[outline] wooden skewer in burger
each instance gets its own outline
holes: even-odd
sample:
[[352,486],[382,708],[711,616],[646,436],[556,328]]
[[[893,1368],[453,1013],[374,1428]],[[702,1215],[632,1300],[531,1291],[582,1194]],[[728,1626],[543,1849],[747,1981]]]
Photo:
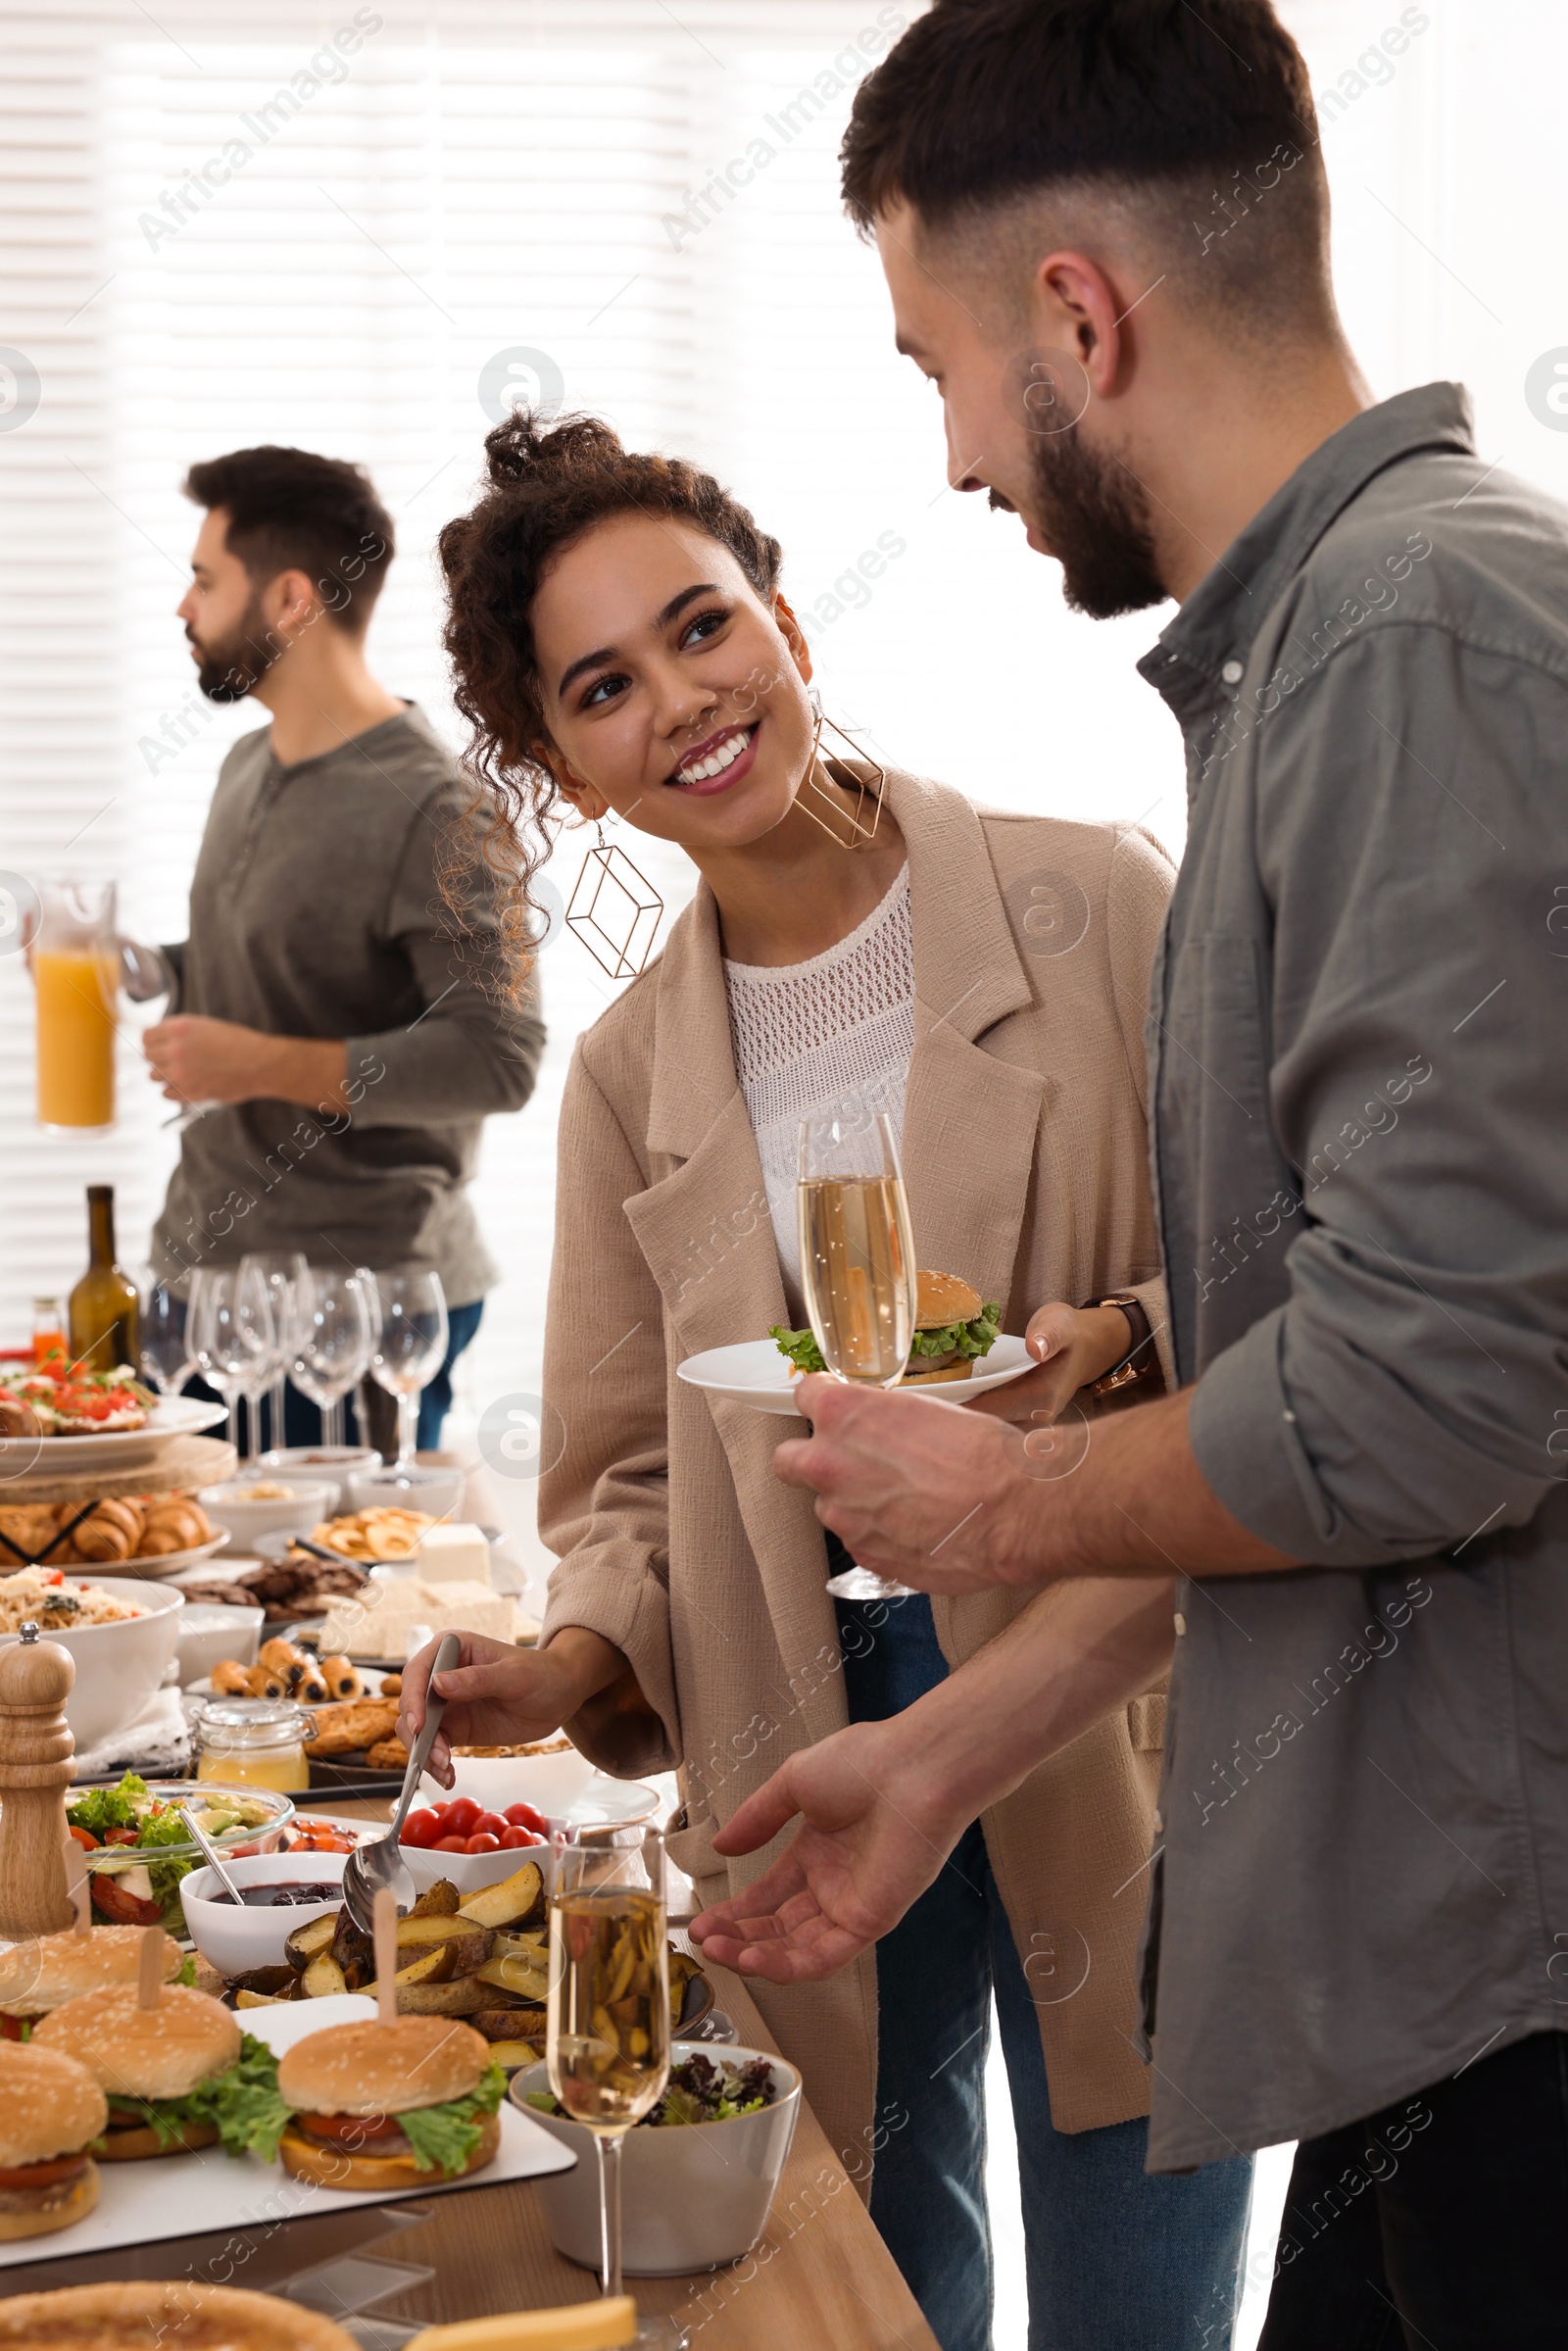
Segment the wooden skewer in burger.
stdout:
[[36,2026],[31,2044],[74,2059],[96,2081],[108,2098],[107,2126],[95,2151],[103,2161],[134,2160],[173,2154],[216,2143],[220,2134],[218,2105],[242,2057],[242,2030],[222,2003],[196,1989],[164,1983],[168,1937],[152,1928],[139,1932],[137,1983],[115,1983],[66,2000]]

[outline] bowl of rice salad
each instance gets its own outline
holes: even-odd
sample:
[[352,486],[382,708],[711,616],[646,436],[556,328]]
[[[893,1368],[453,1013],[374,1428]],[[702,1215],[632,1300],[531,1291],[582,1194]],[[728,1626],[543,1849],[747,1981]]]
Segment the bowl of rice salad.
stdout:
[[24,1622],[36,1622],[41,1636],[67,1648],[75,1663],[75,1681],[64,1709],[79,1754],[97,1745],[136,1718],[160,1685],[174,1648],[183,1592],[175,1586],[116,1576],[110,1590],[45,1566],[24,1568],[0,1576],[0,1647],[18,1640]]

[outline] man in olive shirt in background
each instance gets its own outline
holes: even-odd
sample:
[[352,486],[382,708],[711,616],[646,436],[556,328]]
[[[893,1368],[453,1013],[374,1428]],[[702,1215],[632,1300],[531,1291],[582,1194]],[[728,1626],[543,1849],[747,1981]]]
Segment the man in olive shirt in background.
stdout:
[[[474,795],[418,709],[382,688],[365,663],[364,636],[394,551],[393,524],[362,468],[296,450],[263,447],[195,465],[184,489],[206,512],[192,557],[193,584],[179,607],[203,692],[219,703],[253,697],[271,712],[270,726],[241,738],[223,759],[193,879],[188,940],[167,951],[179,978],[168,1015],[144,1041],[154,1075],[173,1102],[215,1104],[186,1127],[154,1246],[167,1274],[236,1262],[247,1250],[296,1249],[326,1265],[433,1268],[442,1278],[452,1326],[447,1360],[421,1399],[419,1445],[437,1445],[453,1361],[477,1329],[485,1293],[499,1278],[466,1197],[486,1114],[519,1109],[530,1096],[544,1036],[535,995],[508,996],[497,888],[466,813]],[[314,1407],[289,1389],[286,1441],[315,1441]]]
[[805,1381],[798,1398],[815,1433],[776,1457],[860,1562],[930,1592],[1047,1587],[1005,1633],[906,1712],[798,1753],[714,1837],[733,1856],[805,1823],[752,1889],[694,1922],[710,1954],[790,1983],[828,1974],[897,1923],[985,1806],[1173,1663],[1155,1847],[1125,1899],[1150,1898],[1144,2012],[1155,2171],[1298,2139],[1262,2351],[1545,2351],[1568,2326],[1568,1254],[1563,1041],[1568,1032],[1568,513],[1476,455],[1464,393],[1440,382],[1375,404],[1339,325],[1328,267],[1328,198],[1304,63],[1264,0],[938,0],[859,87],[843,155],[851,213],[877,237],[901,346],[941,389],[953,481],[1018,514],[1079,610],[1098,616],[1180,603],[1140,668],[1182,728],[1190,829],[1150,998],[1152,1157],[1180,1393],[1023,1441],[990,1415],[1018,1390],[956,1403]]

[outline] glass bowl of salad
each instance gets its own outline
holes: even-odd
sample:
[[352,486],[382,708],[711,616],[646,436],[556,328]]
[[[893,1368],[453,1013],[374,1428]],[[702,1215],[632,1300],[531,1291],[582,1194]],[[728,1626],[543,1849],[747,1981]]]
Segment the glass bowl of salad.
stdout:
[[188,1803],[199,1826],[225,1858],[275,1851],[296,1814],[288,1795],[256,1787],[227,1787],[208,1782],[148,1782],[128,1771],[115,1788],[82,1788],[69,1796],[67,1811],[68,1832],[84,1850],[95,1919],[118,1924],[160,1925],[176,1937],[187,1935],[178,1888],[191,1870],[205,1866],[205,1857],[189,1836],[179,1807]]

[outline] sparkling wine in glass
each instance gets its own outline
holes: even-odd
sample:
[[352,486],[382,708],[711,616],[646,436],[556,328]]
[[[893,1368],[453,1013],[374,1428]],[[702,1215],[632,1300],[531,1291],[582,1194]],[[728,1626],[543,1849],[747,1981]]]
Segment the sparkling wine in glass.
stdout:
[[[552,1845],[550,1852],[549,1959],[546,2057],[549,2084],[568,2117],[594,2132],[599,2174],[603,2294],[621,2295],[620,2159],[625,2134],[660,2099],[668,2082],[670,2051],[667,1927],[663,1891],[663,1837],[654,1828],[626,1848]],[[640,2331],[639,2343],[665,2339],[658,2325]]]
[[322,1444],[328,1447],[343,1445],[343,1399],[368,1369],[378,1329],[371,1277],[368,1273],[329,1268],[310,1268],[309,1294],[299,1328],[289,1375],[295,1385],[322,1413]]
[[[887,1389],[899,1383],[906,1365],[913,1336],[917,1276],[912,1233],[895,1134],[888,1113],[874,1110],[863,1096],[852,1093],[801,1120],[797,1216],[802,1287],[810,1326],[829,1375],[847,1382]],[[860,1600],[910,1596],[910,1589],[857,1566],[829,1579],[827,1590],[836,1596]]]
[[418,1396],[434,1377],[445,1357],[449,1335],[447,1308],[441,1280],[434,1271],[404,1269],[373,1274],[379,1308],[378,1331],[369,1368],[378,1384],[396,1398],[398,1407],[398,1471],[416,1467]]

